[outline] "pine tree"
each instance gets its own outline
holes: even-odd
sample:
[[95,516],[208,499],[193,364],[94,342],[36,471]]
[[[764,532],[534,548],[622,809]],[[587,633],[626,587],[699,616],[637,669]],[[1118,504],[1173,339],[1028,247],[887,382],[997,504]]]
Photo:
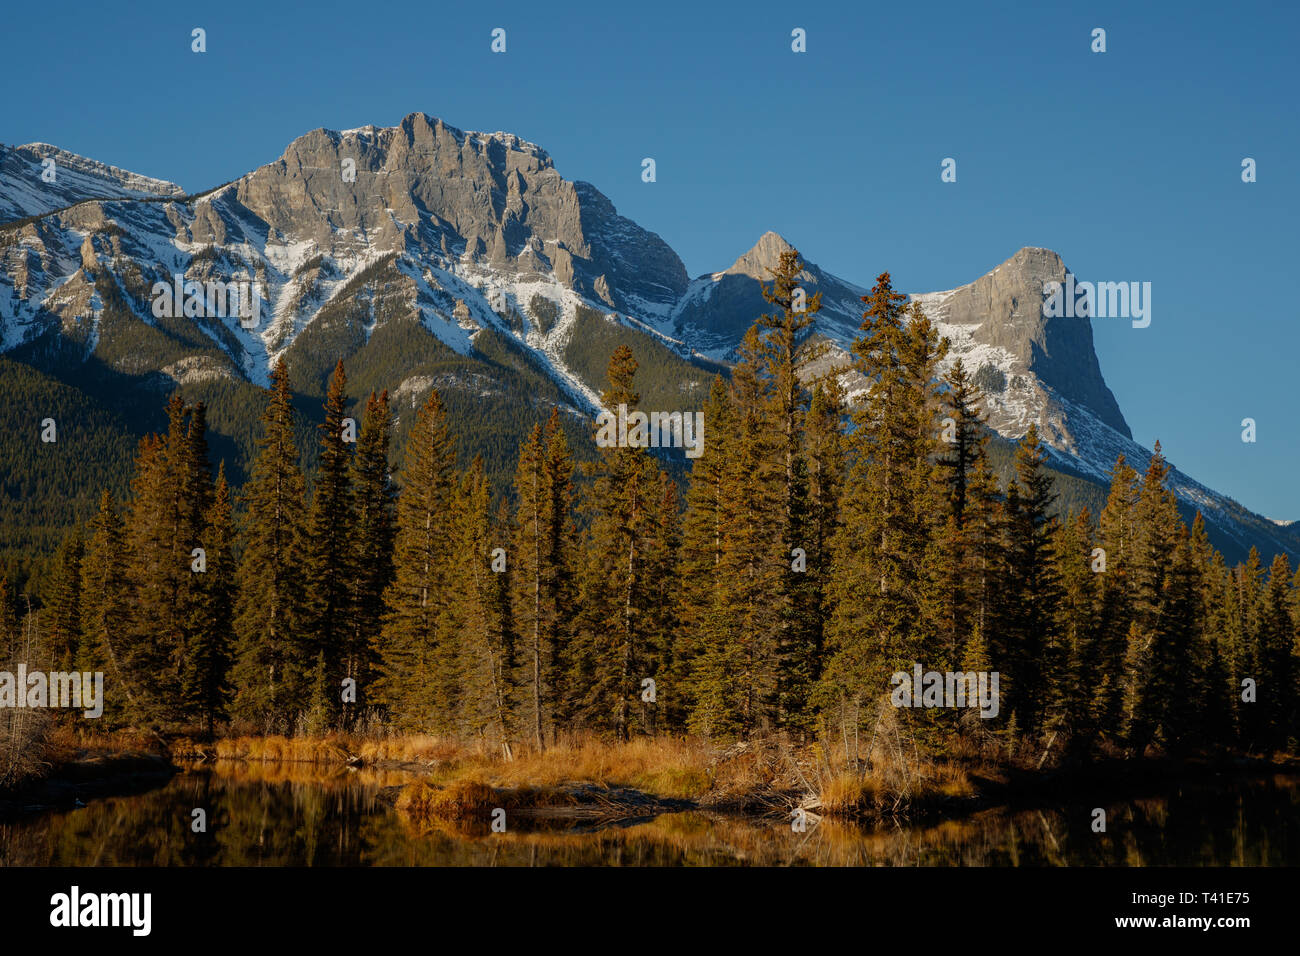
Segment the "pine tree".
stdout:
[[1112,742],[1119,743],[1124,720],[1123,711],[1128,633],[1133,619],[1133,589],[1132,566],[1136,558],[1135,508],[1139,484],[1137,472],[1120,455],[1112,471],[1108,500],[1099,518],[1098,545],[1102,550],[1099,558],[1104,570],[1099,572],[1098,615],[1097,625],[1100,667],[1095,693],[1100,725]]
[[[304,626],[312,655],[323,660],[327,684],[336,687],[348,675],[349,646],[355,633],[352,598],[358,571],[355,550],[355,515],[351,480],[352,458],[344,433],[346,374],[340,359],[331,377],[324,406],[325,417],[320,429],[320,463],[316,487],[305,524],[306,536],[303,544],[305,587]],[[340,712],[333,696],[327,708],[327,721],[333,722]]]
[[763,285],[762,295],[777,311],[759,318],[754,360],[766,388],[770,426],[778,436],[773,450],[777,458],[777,529],[782,567],[774,597],[778,614],[776,718],[781,725],[804,732],[812,726],[808,697],[818,669],[817,650],[821,638],[817,619],[818,593],[806,570],[796,570],[795,548],[803,549],[806,558],[810,532],[818,530],[810,523],[809,476],[803,441],[811,395],[803,380],[805,372],[826,350],[813,341],[804,341],[820,309],[821,292],[809,296],[800,283],[804,279],[803,264],[797,250],[782,251],[770,285]]
[[[647,539],[652,533],[655,492],[659,485],[658,468],[644,448],[629,445],[603,448],[591,471],[587,512],[591,519],[585,541],[580,591],[579,645],[571,668],[579,717],[597,727],[611,730],[620,739],[628,739],[641,707],[640,688],[651,662],[647,654]],[[623,405],[632,413],[640,401],[634,382],[638,364],[629,347],[620,345],[612,355],[607,369],[608,385],[600,397],[603,407],[616,416]]]
[[516,504],[514,531],[513,606],[518,635],[523,643],[518,661],[523,669],[519,683],[528,689],[522,704],[529,741],[539,750],[546,747],[547,733],[565,713],[568,699],[564,683],[571,617],[575,541],[572,516],[572,462],[557,410],[553,410],[545,431],[536,425],[521,450],[514,484]]
[[[963,361],[959,357],[944,379],[942,437],[945,452],[938,457],[938,475],[947,494],[946,521],[934,542],[930,559],[932,600],[940,610],[940,634],[951,658],[955,659],[958,646],[972,628],[971,615],[982,610],[983,593],[974,594],[981,584],[972,549],[982,545],[984,530],[978,522],[986,519],[991,502],[986,500],[972,501],[976,496],[990,494],[991,481],[987,474],[986,435],[984,421],[979,409],[980,393],[966,373]],[[968,510],[978,518],[973,527],[967,528]]]
[[1055,522],[1050,511],[1055,500],[1052,477],[1045,470],[1047,454],[1039,441],[1036,427],[1032,424],[1016,450],[1016,481],[1008,488],[1007,511],[1009,590],[1016,598],[1003,622],[1004,643],[1000,654],[1001,692],[1022,733],[1033,734],[1042,727],[1051,701],[1061,699],[1056,687],[1064,674],[1061,642],[1057,628],[1060,588],[1053,546]]
[[944,422],[947,451],[938,461],[948,490],[951,513],[959,526],[964,522],[971,477],[978,459],[982,456],[987,439],[984,420],[979,408],[980,392],[966,372],[962,359],[958,357],[945,377],[944,412],[948,420]]
[[1060,728],[1067,736],[1067,745],[1074,756],[1086,756],[1095,741],[1098,717],[1093,692],[1100,665],[1100,650],[1097,632],[1098,610],[1098,572],[1094,570],[1094,524],[1086,507],[1070,520],[1059,525],[1053,549],[1057,565],[1055,572],[1061,584],[1061,599],[1059,605],[1062,677],[1055,688],[1056,698],[1049,702],[1049,709],[1060,714]]
[[835,550],[834,607],[827,636],[830,658],[819,693],[824,705],[861,721],[861,703],[888,697],[890,673],[911,669],[915,663],[938,667],[944,662],[935,658],[936,612],[925,587],[929,572],[925,564],[943,507],[932,461],[938,442],[939,397],[934,382],[936,367],[946,354],[947,340],[941,340],[917,303],[905,310],[906,296],[894,291],[886,272],[864,300],[868,304],[860,334],[853,344],[854,366],[869,382],[865,398],[853,412],[849,481],[842,503],[842,520]]
[[498,539],[505,541],[504,529],[495,528],[490,511],[490,493],[481,458],[477,456],[460,483],[456,504],[455,551],[451,574],[452,587],[459,598],[452,609],[457,622],[459,657],[457,663],[462,691],[459,702],[459,730],[464,736],[489,743],[508,760],[512,755],[510,742],[515,695],[512,680],[514,644],[509,599],[509,561],[498,571],[493,566]]
[[398,728],[450,733],[455,713],[455,648],[447,643],[452,636],[446,629],[447,606],[452,596],[447,586],[453,533],[452,506],[456,486],[454,445],[440,396],[435,388],[419,413],[407,439],[398,502],[394,558],[395,576],[385,595],[385,617],[378,649],[381,659],[381,678],[375,694]]
[[1132,620],[1125,675],[1128,744],[1139,754],[1152,743],[1179,745],[1179,708],[1192,688],[1192,676],[1187,664],[1197,641],[1195,613],[1199,587],[1187,532],[1178,511],[1178,501],[1166,485],[1170,473],[1158,441],[1142,482],[1134,515],[1134,554],[1132,558]]
[[166,721],[178,718],[185,650],[188,642],[187,625],[192,599],[192,550],[198,543],[188,524],[185,490],[191,447],[186,408],[179,395],[173,394],[166,408],[168,426],[166,436],[147,436],[140,444],[132,486],[132,495],[126,516],[127,574],[131,613],[125,651],[127,669],[135,676],[140,711],[132,717],[137,720]]
[[[7,575],[0,573],[0,655],[5,663],[12,663],[17,659],[19,635],[19,626],[15,597]],[[83,609],[83,624],[85,618]]]
[[78,670],[105,673],[105,687],[114,689],[105,693],[104,726],[115,726],[138,715],[139,705],[134,686],[136,675],[128,671],[125,638],[130,615],[126,576],[126,550],[124,525],[111,492],[102,491],[98,512],[88,522],[88,539],[82,565],[82,631],[78,664]]
[[385,593],[394,578],[393,553],[396,525],[396,495],[391,476],[389,462],[392,424],[387,391],[377,395],[372,391],[367,401],[349,483],[354,491],[355,515],[352,549],[354,587],[350,598],[352,628],[345,645],[343,675],[357,682],[357,702],[354,712],[344,705],[343,719],[346,726],[371,703],[370,689],[378,677],[378,657],[375,648],[382,627]]
[[[648,603],[647,626],[647,656],[651,662],[646,674],[655,682],[655,695],[648,695],[644,676],[642,680],[642,730],[649,735],[663,729],[676,729],[684,714],[680,707],[668,707],[659,696],[658,686],[676,673],[676,636],[680,628],[680,611],[676,586],[680,556],[680,529],[681,503],[678,485],[667,473],[659,471],[658,490],[651,504],[650,526],[646,552]],[[668,701],[681,703],[681,687],[668,688]]]
[[287,368],[282,358],[273,369],[267,407],[261,418],[263,429],[249,479],[243,490],[245,508],[244,547],[237,574],[238,585],[236,607],[237,661],[234,671],[237,713],[268,728],[291,729],[298,714],[307,711],[316,656],[309,654],[301,610],[303,602],[301,541],[305,510],[305,481],[299,468],[294,433],[295,412],[292,405]]
[[1225,603],[1228,575],[1222,556],[1210,544],[1203,515],[1197,511],[1191,534],[1191,545],[1199,571],[1200,587],[1199,607],[1200,639],[1196,653],[1197,659],[1204,662],[1194,697],[1203,704],[1198,710],[1197,728],[1201,739],[1213,747],[1228,746],[1235,734],[1233,704],[1234,693],[1224,652],[1227,645]]
[[514,520],[515,540],[512,549],[516,566],[513,576],[518,591],[514,597],[515,617],[519,633],[524,642],[522,685],[528,688],[524,705],[525,723],[533,744],[540,752],[545,746],[544,725],[546,721],[544,698],[550,697],[548,683],[544,675],[553,657],[543,590],[546,565],[544,553],[546,486],[542,446],[541,426],[535,424],[531,434],[520,450],[514,485],[517,508]]
[[201,580],[199,596],[188,627],[189,638],[182,684],[182,694],[187,716],[200,722],[209,737],[213,734],[216,722],[227,717],[226,704],[230,691],[228,680],[232,657],[236,567],[233,554],[234,544],[231,495],[222,462],[212,498],[204,517],[203,547],[206,555],[206,571],[197,577]]
[[1277,553],[1270,567],[1266,594],[1264,598],[1259,645],[1258,705],[1262,714],[1263,740],[1272,747],[1282,750],[1296,733],[1297,701],[1300,696],[1297,680],[1300,670],[1296,657],[1296,625],[1290,610],[1290,566],[1286,555]]
[[41,620],[52,665],[57,670],[71,670],[76,658],[80,638],[82,613],[81,570],[84,548],[84,542],[79,529],[75,529],[66,536],[54,558],[54,564],[49,593],[45,599]]
[[[727,620],[731,580],[721,572],[726,524],[731,434],[734,430],[731,401],[726,381],[720,376],[714,379],[703,412],[711,436],[703,455],[695,461],[689,479],[682,528],[678,574],[680,628],[674,646],[671,681],[684,692],[675,697],[686,701],[690,728],[709,736],[726,725],[728,674],[720,658],[728,645],[730,632]],[[686,719],[688,715],[671,709],[674,719]]]

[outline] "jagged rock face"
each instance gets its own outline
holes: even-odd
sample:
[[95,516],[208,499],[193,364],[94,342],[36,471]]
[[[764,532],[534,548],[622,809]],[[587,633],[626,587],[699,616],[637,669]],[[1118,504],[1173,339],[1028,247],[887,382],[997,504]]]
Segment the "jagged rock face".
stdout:
[[[564,180],[545,151],[510,134],[463,132],[417,112],[395,127],[311,132],[292,142],[279,159],[198,198],[186,198],[178,187],[40,145],[0,149],[0,351],[23,358],[52,352],[171,384],[233,377],[264,384],[277,357],[328,352],[348,360],[388,321],[415,322],[462,357],[471,355],[483,330],[527,352],[577,410],[594,410],[603,382],[569,364],[568,347],[593,310],[678,353],[728,361],[755,318],[772,310],[760,293],[789,243],[769,232],[728,268],[688,281],[682,262],[663,240],[622,216],[592,184]],[[1033,423],[1062,463],[1103,483],[1118,454],[1145,461],[1098,366],[1089,318],[1044,318],[1043,283],[1065,280],[1066,265],[1049,249],[1024,248],[987,274],[958,289],[914,295],[952,346],[944,370],[960,357],[984,393],[983,409],[993,429],[1015,440]],[[203,282],[255,281],[266,301],[265,321],[248,330],[232,316],[158,317],[151,313],[151,289],[177,275]],[[800,281],[823,298],[814,329],[831,346],[816,372],[844,362],[861,323],[865,289],[806,262]],[[1261,519],[1175,470],[1170,485],[1183,501],[1205,510],[1235,540],[1264,533],[1294,542],[1295,529]],[[53,157],[58,170],[55,184],[41,181],[41,159]],[[412,397],[435,380],[427,375],[403,383]],[[866,385],[845,375],[850,394]]]
[[[950,343],[949,359],[940,367],[946,372],[959,357],[986,394],[986,410],[991,426],[1004,435],[1019,437],[1034,423],[1047,442],[1072,454],[1080,451],[1065,401],[1084,409],[1128,439],[1132,436],[1114,397],[1105,383],[1094,351],[1090,321],[1086,318],[1044,318],[1044,282],[1064,281],[1066,269],[1056,252],[1026,247],[981,278],[951,291],[913,295]],[[717,358],[734,358],[736,345],[756,316],[772,310],[760,293],[790,243],[770,231],[726,271],[705,276],[693,282],[673,315],[673,333],[697,349]],[[849,364],[848,350],[859,333],[866,290],[806,262],[801,280],[809,294],[821,292],[822,304],[813,329],[832,344],[831,352],[807,371],[809,375],[823,374],[836,364]],[[843,379],[851,394],[865,386],[852,373]]]
[[[135,198],[183,195],[183,190],[175,184],[143,176],[76,155],[44,143],[34,143],[10,148],[0,144],[0,193],[0,223],[50,212],[89,198]],[[52,182],[48,181],[46,160],[53,160]]]
[[[773,310],[762,296],[763,285],[770,285],[772,273],[779,263],[781,254],[794,248],[776,232],[767,232],[727,270],[703,276],[693,282],[672,315],[674,334],[700,351],[722,359],[734,357],[735,348],[756,317]],[[816,330],[839,341],[849,341],[861,322],[862,307],[860,299],[865,290],[826,273],[814,264],[807,263],[799,278],[810,295],[820,292],[822,299],[816,322]]]
[[[367,128],[339,133],[321,129],[294,140],[280,159],[249,174],[233,186],[233,195],[213,204],[193,223],[190,242],[225,242],[244,209],[268,226],[268,239],[313,243],[319,253],[353,253],[362,246],[377,252],[398,251],[468,260],[508,274],[552,274],[573,291],[624,311],[638,310],[637,301],[674,303],[686,286],[685,269],[677,255],[657,236],[618,215],[612,203],[591,185],[563,180],[545,151],[510,134],[466,133],[417,112],[392,129]],[[355,182],[344,179],[345,164],[355,169]]]
[[[1023,248],[997,268],[971,283],[946,293],[935,293],[920,297],[930,318],[963,331],[969,330],[969,342],[1003,352],[1010,358],[1014,372],[1026,371],[1067,399],[1088,408],[1101,420],[1128,438],[1132,434],[1110,389],[1106,386],[1095,354],[1090,320],[1086,317],[1045,318],[1043,311],[1045,282],[1065,282],[1066,267],[1057,253],[1041,248]],[[967,369],[973,374],[979,370],[973,366]]]

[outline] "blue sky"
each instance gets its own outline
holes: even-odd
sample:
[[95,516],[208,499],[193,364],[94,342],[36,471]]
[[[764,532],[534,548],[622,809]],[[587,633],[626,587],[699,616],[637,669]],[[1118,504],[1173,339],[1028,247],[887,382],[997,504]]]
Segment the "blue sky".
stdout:
[[[312,128],[390,125],[418,109],[465,129],[512,131],[547,148],[564,177],[594,182],[628,216],[667,239],[694,275],[726,267],[770,228],[782,233],[813,262],[863,285],[886,269],[907,292],[945,289],[973,280],[1027,245],[1054,248],[1081,279],[1152,282],[1151,327],[1134,330],[1126,320],[1093,320],[1101,368],[1140,443],[1161,439],[1168,458],[1195,478],[1274,518],[1300,518],[1300,440],[1295,421],[1300,310],[1286,283],[1296,271],[1300,127],[1295,120],[1297,11],[1294,4],[1084,3],[800,3],[376,3],[269,3],[13,4],[4,12],[5,104],[0,113],[0,141],[43,141],[197,191],[277,158],[291,139]],[[1258,183],[1241,183],[1241,160],[1249,155],[1258,163]],[[490,53],[490,31],[507,29],[507,54]],[[957,159],[957,183],[940,183],[940,162]],[[206,29],[208,52],[191,53],[190,30]],[[791,53],[790,32],[806,29],[808,53]],[[655,157],[658,182],[641,182],[641,159]],[[1258,421],[1258,443],[1240,441],[1245,416]],[[1091,53],[1091,30],[1106,29],[1107,53]]]

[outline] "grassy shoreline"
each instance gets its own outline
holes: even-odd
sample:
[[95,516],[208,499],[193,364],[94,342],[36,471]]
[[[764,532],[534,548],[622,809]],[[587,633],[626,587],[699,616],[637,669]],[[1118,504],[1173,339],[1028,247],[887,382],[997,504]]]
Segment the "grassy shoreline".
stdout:
[[416,822],[484,822],[497,807],[524,817],[634,819],[687,810],[789,819],[800,809],[810,818],[867,821],[956,817],[994,806],[1035,807],[1088,798],[1101,802],[1167,790],[1172,783],[1215,777],[1300,772],[1300,761],[1292,756],[1107,759],[1065,768],[966,754],[939,760],[877,752],[856,771],[843,754],[827,753],[823,747],[763,739],[726,745],[691,737],[640,738],[621,743],[583,736],[540,751],[521,749],[508,758],[475,745],[427,735],[377,736],[334,734],[313,737],[233,736],[212,740],[129,733],[85,738],[55,731],[47,745],[41,771],[0,793],[0,816],[73,804],[80,799],[155,787],[178,770],[176,762],[239,762],[256,765],[395,771],[409,782],[385,787],[380,798]]
[[1128,796],[1166,789],[1171,782],[1225,775],[1300,773],[1300,759],[1285,754],[1263,759],[1234,755],[1133,759],[1114,757],[1076,766],[1039,768],[1032,763],[961,755],[948,759],[890,758],[877,752],[869,768],[853,772],[841,755],[827,755],[816,744],[799,747],[768,739],[725,745],[688,737],[643,738],[621,743],[583,737],[542,751],[521,751],[507,758],[442,738],[420,735],[374,738],[332,734],[324,737],[232,737],[205,744],[177,740],[173,754],[206,759],[364,767],[408,772],[420,778],[389,795],[394,806],[416,818],[457,820],[486,819],[495,807],[530,816],[642,816],[687,809],[789,818],[798,807],[812,817],[860,820],[957,816],[990,807],[1047,805],[1067,799]]

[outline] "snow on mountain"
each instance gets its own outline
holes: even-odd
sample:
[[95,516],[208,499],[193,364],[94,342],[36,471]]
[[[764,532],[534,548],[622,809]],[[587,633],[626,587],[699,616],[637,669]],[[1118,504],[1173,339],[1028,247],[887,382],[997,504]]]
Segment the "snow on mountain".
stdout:
[[35,215],[40,215],[91,198],[136,198],[182,196],[184,191],[175,184],[130,172],[83,157],[44,143],[32,143],[11,148],[0,143],[0,223]]
[[[592,184],[563,180],[546,151],[509,133],[467,133],[419,112],[394,127],[312,131],[292,141],[281,157],[199,198],[185,198],[180,187],[94,162],[42,144],[0,149],[0,351],[11,351],[54,336],[130,375],[155,370],[177,381],[223,375],[265,385],[274,362],[348,314],[350,350],[362,347],[395,314],[411,316],[457,355],[472,356],[485,329],[516,344],[557,384],[576,410],[595,411],[602,382],[586,380],[565,361],[585,308],[655,339],[677,355],[727,362],[755,317],[771,310],[760,291],[789,242],[771,231],[726,269],[689,280],[680,259],[662,239],[623,216]],[[964,287],[913,295],[951,346],[944,371],[960,358],[981,389],[990,427],[1013,440],[1034,424],[1062,467],[1104,483],[1119,453],[1141,468],[1151,453],[1136,443],[1096,361],[1089,318],[1045,318],[1042,283],[1063,280],[1068,270],[1055,252],[1030,246]],[[152,316],[152,289],[178,275],[195,282],[252,282],[267,305],[257,327],[245,329],[235,316],[193,317],[198,338]],[[825,362],[844,361],[860,326],[865,288],[807,263],[800,281],[823,296],[814,331],[832,346]],[[1284,539],[1295,528],[1256,516],[1176,470],[1172,485],[1184,503],[1214,512],[1228,534],[1244,538],[1266,526]],[[151,353],[113,350],[102,325],[107,299],[164,342]],[[55,161],[56,183],[41,181],[42,160]],[[864,386],[849,373],[845,381],[851,393]]]

